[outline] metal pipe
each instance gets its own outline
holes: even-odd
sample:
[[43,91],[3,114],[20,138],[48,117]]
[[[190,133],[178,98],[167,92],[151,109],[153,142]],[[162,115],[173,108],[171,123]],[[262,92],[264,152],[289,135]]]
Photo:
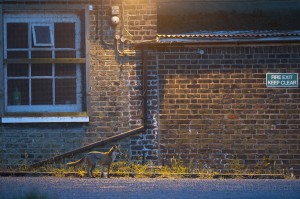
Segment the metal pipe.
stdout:
[[147,73],[148,73],[147,67],[145,61],[146,63],[145,56],[145,50],[146,49],[142,48],[142,55],[141,53],[142,59],[142,99],[143,97],[142,104],[143,102],[142,113],[144,115],[142,115],[144,126],[148,125],[147,124],[147,107],[148,89],[148,77]]
[[85,152],[97,147],[103,146],[108,143],[117,141],[136,134],[142,132],[140,131],[144,131],[144,126],[141,126],[137,128],[120,134],[113,136],[110,137],[83,147],[67,152],[39,162],[32,164],[31,167],[36,167],[45,166],[43,165],[54,163],[68,157],[71,157],[79,153]]

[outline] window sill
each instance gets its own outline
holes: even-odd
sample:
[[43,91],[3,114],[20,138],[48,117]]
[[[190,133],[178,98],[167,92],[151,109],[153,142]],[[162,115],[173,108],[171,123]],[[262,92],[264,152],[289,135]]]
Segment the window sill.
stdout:
[[6,124],[15,123],[85,123],[89,122],[89,116],[85,113],[42,113],[22,114],[17,114],[13,114],[5,115],[0,118],[0,123],[8,123]]

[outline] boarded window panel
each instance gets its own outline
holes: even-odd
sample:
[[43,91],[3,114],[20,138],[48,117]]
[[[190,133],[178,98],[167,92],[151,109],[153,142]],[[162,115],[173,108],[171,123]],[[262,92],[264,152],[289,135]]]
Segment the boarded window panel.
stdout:
[[8,80],[8,105],[29,105],[29,80],[27,79],[22,80],[22,79],[20,80]]
[[50,51],[32,51],[31,53],[31,57],[34,58],[52,58],[52,52]]
[[29,71],[28,64],[8,64],[7,67],[7,76],[10,77],[28,77]]
[[34,76],[52,76],[52,65],[50,64],[32,64],[31,67],[31,75]]
[[55,76],[76,76],[76,64],[56,64],[55,71]]
[[50,79],[32,79],[31,82],[32,101],[32,105],[49,105],[53,104],[53,100],[52,84],[52,80]]
[[55,47],[58,48],[75,48],[75,23],[55,23],[54,27],[55,31]]
[[55,87],[56,93],[56,98],[55,100],[56,104],[76,104],[76,79],[56,79],[55,83],[56,89]]
[[24,58],[28,58],[28,52],[26,51],[10,51],[8,52],[7,53],[7,58],[10,59],[17,59]]
[[7,26],[7,48],[28,48],[28,23],[8,23]]

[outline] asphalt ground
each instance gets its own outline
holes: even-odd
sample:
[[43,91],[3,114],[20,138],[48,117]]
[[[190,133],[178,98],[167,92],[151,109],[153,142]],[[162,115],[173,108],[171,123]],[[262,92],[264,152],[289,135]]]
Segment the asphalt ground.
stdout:
[[44,199],[44,195],[48,199],[116,199],[120,198],[123,199],[132,198],[145,199],[149,198],[153,199],[166,198],[171,199],[194,198],[213,199],[217,198],[232,199],[250,198],[261,199],[300,199],[300,180],[265,180],[259,179],[255,180],[227,179],[210,180],[196,179],[175,179],[153,178],[116,178],[104,179],[98,178],[94,179],[86,178],[33,177],[0,177],[0,199],[23,199],[30,193],[34,193],[37,199]]

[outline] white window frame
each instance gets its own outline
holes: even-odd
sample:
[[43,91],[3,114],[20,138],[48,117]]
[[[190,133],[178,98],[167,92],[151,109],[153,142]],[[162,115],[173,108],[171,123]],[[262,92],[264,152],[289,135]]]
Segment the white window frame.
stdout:
[[[54,34],[53,28],[53,24],[31,24],[32,29],[32,33],[33,37],[34,46],[54,46],[54,41],[53,37],[54,38],[53,34]],[[50,39],[50,43],[43,43],[38,41],[37,38],[37,32],[36,27],[48,27]]]
[[[55,51],[76,50],[76,58],[81,58],[81,24],[79,16],[75,14],[63,14],[59,13],[55,14],[50,13],[18,14],[8,14],[4,14],[4,59],[7,59],[7,51],[24,51],[29,53],[29,58],[31,58],[31,52],[37,50],[47,50],[52,52],[52,58],[55,58]],[[32,32],[32,24],[49,24],[60,23],[62,22],[75,23],[75,48],[55,48],[54,45],[41,48],[38,46],[32,45],[32,38],[31,40]],[[55,102],[51,105],[31,105],[31,99],[29,99],[29,105],[8,105],[8,87],[7,64],[4,64],[4,74],[5,106],[5,111],[13,113],[14,112],[25,112],[23,113],[30,112],[82,112],[82,77],[81,68],[80,64],[76,64],[76,104],[63,104],[55,105]],[[13,48],[7,49],[7,23],[29,23],[28,32],[28,48]],[[34,78],[45,78],[45,76],[40,77],[35,75]],[[55,95],[53,96],[53,101],[55,101]],[[55,40],[55,36],[53,32],[54,37],[53,44]],[[51,89],[55,90],[55,86]],[[14,79],[19,77],[13,77]]]

